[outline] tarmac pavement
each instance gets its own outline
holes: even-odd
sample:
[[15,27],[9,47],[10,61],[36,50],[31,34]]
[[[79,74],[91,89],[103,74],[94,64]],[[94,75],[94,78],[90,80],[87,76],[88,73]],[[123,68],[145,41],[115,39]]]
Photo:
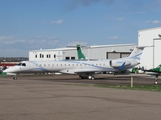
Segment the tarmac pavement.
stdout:
[[[110,76],[107,80],[105,76],[100,79],[98,78],[95,80],[81,80],[76,76],[70,76],[66,75],[60,76],[51,75],[47,76],[29,76],[19,76],[17,80],[12,80],[11,76],[0,77],[0,120],[64,120],[62,119],[69,120],[161,120],[161,113],[160,115],[161,108],[161,93],[159,92],[144,91],[134,90],[127,90],[107,88],[100,88],[89,86],[79,86],[73,85],[79,83],[93,83],[97,84],[99,81],[103,84],[111,83],[112,84],[116,83],[117,85],[121,81],[125,84],[129,84],[127,76],[118,77],[116,76]],[[148,84],[153,83],[153,79],[142,78],[136,77],[135,80],[141,81],[141,85],[143,80],[149,80]]]

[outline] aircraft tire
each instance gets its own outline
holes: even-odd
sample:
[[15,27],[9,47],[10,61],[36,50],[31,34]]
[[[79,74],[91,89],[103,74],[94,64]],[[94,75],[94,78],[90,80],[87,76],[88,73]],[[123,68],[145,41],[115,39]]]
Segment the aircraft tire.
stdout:
[[153,83],[156,85],[159,83],[156,81]]
[[95,78],[93,75],[91,79],[94,80]]
[[13,80],[16,80],[18,78],[15,76],[14,75]]

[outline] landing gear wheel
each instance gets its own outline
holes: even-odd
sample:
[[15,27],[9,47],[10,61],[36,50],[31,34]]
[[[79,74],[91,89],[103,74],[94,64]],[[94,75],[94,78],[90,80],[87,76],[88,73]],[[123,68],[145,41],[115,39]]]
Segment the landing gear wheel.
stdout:
[[94,78],[96,77],[92,76],[92,80],[96,79]]
[[93,80],[95,79],[94,76],[88,76],[88,79]]
[[156,85],[159,83],[156,81],[153,83]]
[[92,79],[92,76],[88,76],[88,79]]
[[14,75],[13,80],[16,80],[18,78],[15,76]]
[[156,81],[154,83],[156,86],[158,83],[158,74],[155,79]]
[[79,78],[81,79],[85,79],[87,77],[83,76],[80,75]]

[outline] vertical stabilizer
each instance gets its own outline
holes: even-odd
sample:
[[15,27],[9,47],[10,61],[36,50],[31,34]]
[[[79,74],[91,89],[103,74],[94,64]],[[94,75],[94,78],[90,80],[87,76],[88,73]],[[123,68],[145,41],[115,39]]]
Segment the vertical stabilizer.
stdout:
[[140,60],[143,50],[145,47],[134,47],[134,49],[130,55],[128,56],[131,58],[137,59]]
[[77,48],[78,59],[86,59],[83,53],[82,52],[81,47],[78,43]]

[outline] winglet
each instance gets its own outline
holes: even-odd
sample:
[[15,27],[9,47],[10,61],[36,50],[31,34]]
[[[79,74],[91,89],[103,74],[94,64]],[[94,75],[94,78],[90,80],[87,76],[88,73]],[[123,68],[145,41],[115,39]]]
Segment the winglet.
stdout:
[[117,70],[123,70],[124,67],[126,62],[124,62],[120,68]]

